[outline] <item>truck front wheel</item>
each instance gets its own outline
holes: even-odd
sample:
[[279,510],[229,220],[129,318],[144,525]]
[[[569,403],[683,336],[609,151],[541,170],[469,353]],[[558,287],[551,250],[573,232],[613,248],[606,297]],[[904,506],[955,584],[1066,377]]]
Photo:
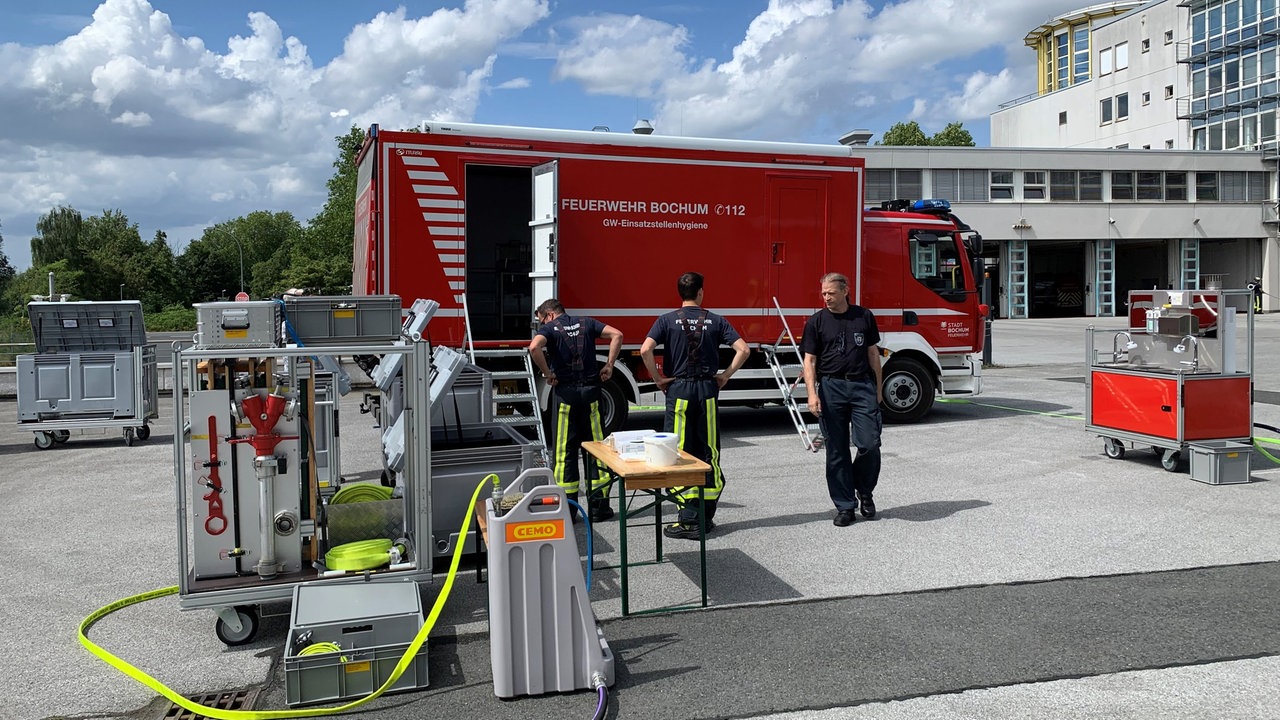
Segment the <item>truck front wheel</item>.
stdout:
[[923,364],[913,358],[891,358],[886,365],[883,374],[883,401],[881,407],[884,420],[891,423],[911,423],[920,420],[931,408],[935,399],[934,385],[931,375]]

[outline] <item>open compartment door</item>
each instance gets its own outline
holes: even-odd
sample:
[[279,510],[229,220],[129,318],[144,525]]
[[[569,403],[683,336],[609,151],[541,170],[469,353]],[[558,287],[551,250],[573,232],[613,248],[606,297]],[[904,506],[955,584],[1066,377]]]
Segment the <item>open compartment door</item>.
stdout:
[[529,224],[532,232],[532,268],[530,275],[532,282],[532,304],[535,309],[546,299],[557,297],[556,266],[557,244],[558,172],[558,161],[552,161],[533,168],[533,191],[532,218]]

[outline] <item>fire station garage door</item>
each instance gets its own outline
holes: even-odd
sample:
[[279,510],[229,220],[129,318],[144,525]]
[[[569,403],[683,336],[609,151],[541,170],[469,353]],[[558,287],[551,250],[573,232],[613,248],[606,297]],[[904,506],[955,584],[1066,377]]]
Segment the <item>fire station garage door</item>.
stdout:
[[1169,243],[1165,241],[1139,242],[1117,240],[1116,245],[1116,258],[1115,265],[1116,315],[1121,316],[1128,314],[1126,302],[1130,291],[1157,288],[1170,288],[1168,266]]
[[1029,317],[1035,318],[1058,317],[1078,317],[1084,315],[1086,287],[1085,272],[1086,266],[1085,257],[1090,245],[1079,241],[1064,242],[1032,242],[1028,244],[1030,282],[1028,287],[1029,297]]

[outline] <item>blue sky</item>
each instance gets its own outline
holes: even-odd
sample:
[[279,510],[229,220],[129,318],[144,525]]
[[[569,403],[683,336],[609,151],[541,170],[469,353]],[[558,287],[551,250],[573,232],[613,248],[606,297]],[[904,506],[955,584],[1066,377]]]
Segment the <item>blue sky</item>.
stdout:
[[0,3],[0,188],[1,247],[18,270],[30,266],[29,245],[38,216],[62,204],[87,216],[118,208],[137,224],[145,241],[162,229],[178,250],[208,226],[258,210],[289,211],[305,224],[323,205],[336,151],[334,138],[371,123],[398,128],[442,120],[581,129],[602,125],[624,132],[643,117],[664,134],[830,143],[852,128],[869,128],[877,137],[896,122],[916,119],[929,134],[956,120],[964,123],[979,145],[989,144],[988,116],[999,104],[1034,91],[1034,53],[1021,42],[1028,31],[1059,14],[1091,3],[1075,0],[898,0],[726,0],[695,2],[648,0],[455,0],[448,2],[232,0],[185,2],[178,0],[61,1]]

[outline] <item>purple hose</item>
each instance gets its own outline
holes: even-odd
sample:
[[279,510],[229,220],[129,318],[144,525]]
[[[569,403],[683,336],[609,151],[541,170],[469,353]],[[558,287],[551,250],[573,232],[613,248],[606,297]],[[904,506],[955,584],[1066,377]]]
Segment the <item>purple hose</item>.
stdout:
[[598,704],[592,720],[603,720],[607,706],[608,698],[607,691],[607,686],[601,685],[598,689]]

